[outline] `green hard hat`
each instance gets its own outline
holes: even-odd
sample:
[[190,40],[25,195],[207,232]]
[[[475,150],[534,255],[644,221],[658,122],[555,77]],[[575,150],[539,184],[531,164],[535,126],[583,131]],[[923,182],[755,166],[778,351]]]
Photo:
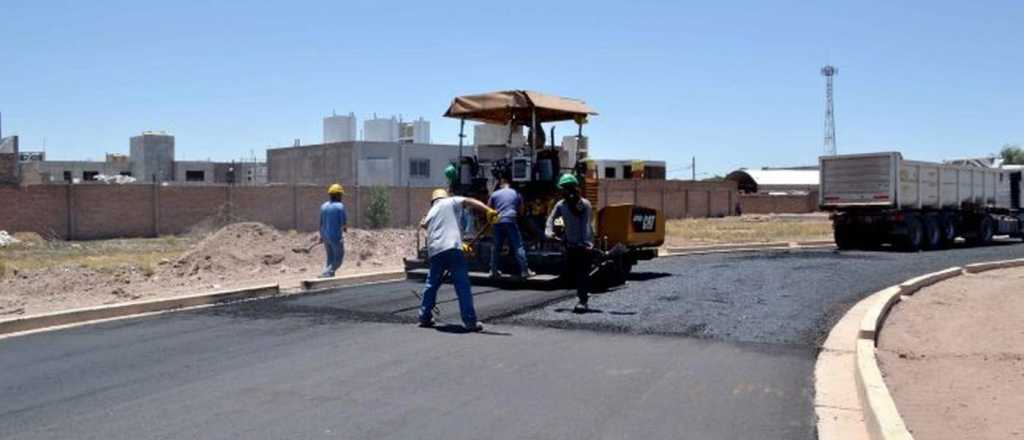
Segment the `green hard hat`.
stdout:
[[454,164],[450,164],[444,169],[444,174],[448,181],[452,182],[456,179],[457,175],[457,170]]
[[569,173],[564,173],[560,178],[557,184],[558,188],[562,188],[568,185],[573,185],[578,186],[579,184],[578,180],[574,175]]

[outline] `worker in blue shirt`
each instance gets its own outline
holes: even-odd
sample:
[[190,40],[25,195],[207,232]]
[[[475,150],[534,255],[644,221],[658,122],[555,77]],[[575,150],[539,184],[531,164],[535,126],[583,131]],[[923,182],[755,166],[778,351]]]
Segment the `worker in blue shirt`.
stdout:
[[337,270],[341,265],[344,257],[344,247],[343,232],[347,232],[347,216],[344,205],[341,200],[345,189],[339,184],[332,184],[328,189],[329,200],[320,207],[320,241],[324,246],[326,253],[326,265],[321,277],[326,278],[334,277]]
[[490,278],[500,278],[500,254],[505,242],[508,241],[510,253],[516,261],[515,271],[512,275],[516,278],[528,278],[533,273],[528,269],[526,254],[517,222],[517,217],[523,212],[523,200],[516,190],[510,187],[510,174],[506,171],[499,174],[499,182],[500,188],[492,193],[487,205],[499,213],[499,222],[493,225],[493,246],[491,253]]

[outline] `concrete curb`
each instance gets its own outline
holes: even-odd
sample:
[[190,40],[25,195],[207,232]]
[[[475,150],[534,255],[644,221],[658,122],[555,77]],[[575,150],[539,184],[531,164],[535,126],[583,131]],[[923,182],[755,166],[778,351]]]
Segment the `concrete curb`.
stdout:
[[973,274],[992,270],[1024,266],[1024,258],[1020,259],[1008,260],[971,264],[964,266],[964,272]]
[[[849,311],[832,330],[816,362],[815,377],[815,406],[819,419],[819,438],[826,440],[845,437],[846,431],[865,429],[862,436],[876,440],[913,440],[912,436],[906,426],[884,381],[876,356],[877,338],[892,307],[904,297],[912,295],[923,288],[965,274],[971,274],[991,270],[1024,266],[1024,259],[1016,259],[972,264],[962,267],[954,267],[909,279],[897,285],[886,288],[862,300]],[[853,408],[854,402],[847,401],[837,405],[839,390],[825,388],[821,376],[838,373],[826,371],[824,366],[839,367],[840,363],[831,358],[852,355],[858,408]],[[857,319],[856,313],[861,313],[855,332],[841,327],[852,327],[851,319]],[[857,415],[859,420],[850,421],[851,414],[840,414],[844,411]],[[823,420],[823,415],[832,415],[833,421]],[[832,388],[846,388],[844,383],[826,385],[839,385]],[[832,414],[838,413],[848,420]]]
[[666,253],[658,256],[665,257],[691,255],[698,255],[714,253],[740,252],[767,249],[813,248],[826,247],[834,247],[834,241],[830,240],[821,240],[817,241],[793,242],[744,243],[707,246],[676,248],[667,248]]
[[359,284],[364,284],[398,280],[406,278],[405,271],[382,271],[362,274],[350,275],[332,278],[303,280],[301,283],[303,289],[307,291],[351,286]]
[[164,311],[261,297],[278,295],[280,291],[278,284],[267,284],[245,288],[218,291],[188,296],[116,304],[69,310],[57,312],[27,316],[4,320],[0,320],[0,335],[18,333],[55,327]]

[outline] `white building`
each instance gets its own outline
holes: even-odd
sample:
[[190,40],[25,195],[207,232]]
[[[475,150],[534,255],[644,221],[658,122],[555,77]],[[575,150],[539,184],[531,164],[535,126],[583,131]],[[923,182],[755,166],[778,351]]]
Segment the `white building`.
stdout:
[[430,144],[430,123],[421,117],[414,121],[399,123],[399,133],[398,142],[403,143]]
[[375,115],[370,119],[363,122],[363,140],[370,142],[397,142],[399,137],[399,122],[397,118],[393,116],[389,118],[379,118]]
[[335,114],[331,116],[323,118],[323,143],[356,141],[357,121],[355,115],[351,112],[347,115],[339,116]]

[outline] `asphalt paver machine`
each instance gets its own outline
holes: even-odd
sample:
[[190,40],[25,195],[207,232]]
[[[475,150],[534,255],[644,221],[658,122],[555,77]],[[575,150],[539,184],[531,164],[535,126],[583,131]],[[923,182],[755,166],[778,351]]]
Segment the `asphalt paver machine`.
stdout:
[[[598,209],[600,205],[596,164],[587,159],[586,139],[583,135],[583,127],[596,112],[583,101],[522,90],[513,90],[455,97],[444,116],[460,120],[460,156],[454,165],[457,172],[450,184],[449,192],[487,202],[490,192],[495,189],[500,175],[510,176],[512,186],[524,199],[524,212],[518,219],[530,269],[538,274],[533,281],[554,281],[565,266],[562,246],[559,241],[546,238],[544,232],[547,217],[561,196],[556,184],[562,173],[573,173],[581,183],[582,194],[594,206],[595,256],[591,273],[596,285],[608,287],[622,284],[637,261],[653,259],[664,240],[664,216],[659,210],[628,204],[611,205]],[[500,269],[502,273],[515,273],[515,258],[506,247],[495,250],[489,226],[483,219],[470,217],[464,220],[464,237],[473,250],[468,257],[471,272],[489,273],[492,252],[501,252]],[[475,139],[472,147],[463,147],[466,121],[490,124],[493,133],[501,133],[488,139]],[[576,136],[561,145],[555,145],[554,126],[546,137],[543,125],[565,121],[576,122]],[[405,260],[406,270],[410,277],[424,277],[428,266],[425,247],[421,247],[416,258]]]

